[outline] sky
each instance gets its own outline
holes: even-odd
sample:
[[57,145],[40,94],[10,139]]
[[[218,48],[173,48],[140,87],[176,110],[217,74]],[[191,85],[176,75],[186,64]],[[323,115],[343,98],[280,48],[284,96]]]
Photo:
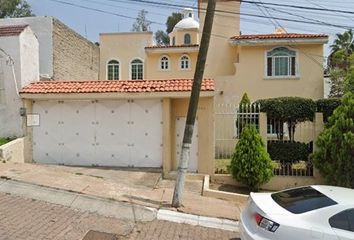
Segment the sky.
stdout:
[[[159,4],[143,3],[132,0],[27,0],[34,12],[38,16],[54,16],[74,30],[90,40],[94,42],[99,41],[99,33],[108,32],[125,32],[130,31],[132,26],[139,11],[143,9],[148,11],[147,18],[152,22],[151,27],[151,31],[166,30],[165,23],[167,18],[172,12],[181,11],[184,6],[193,7],[197,7],[197,1],[193,0],[173,0],[169,1],[155,0],[147,0],[150,2],[162,2],[170,4],[172,6],[166,6]],[[243,2],[241,5],[241,30],[242,34],[249,34],[272,33],[276,27],[283,27],[289,32],[314,33],[324,33],[330,35],[330,40],[325,49],[326,56],[329,51],[329,46],[332,42],[336,33],[341,33],[350,28],[354,28],[354,13],[340,13],[332,10],[354,11],[354,0],[348,0],[335,1],[330,0],[250,0],[258,4]],[[262,5],[261,3],[270,3],[283,4],[325,9],[329,11],[318,11],[303,9],[288,8],[283,6]],[[297,21],[307,21],[314,22],[317,24],[298,23]],[[268,18],[261,18],[253,16],[249,16],[249,14],[264,16]],[[279,20],[273,20],[277,18],[289,19],[291,21]],[[328,26],[331,24],[340,26]]]

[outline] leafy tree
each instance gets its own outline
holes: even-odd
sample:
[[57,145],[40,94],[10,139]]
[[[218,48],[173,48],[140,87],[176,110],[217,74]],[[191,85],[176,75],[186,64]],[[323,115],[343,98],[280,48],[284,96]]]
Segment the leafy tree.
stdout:
[[4,18],[25,17],[34,16],[31,9],[30,5],[24,0],[0,0],[0,18]]
[[273,175],[273,169],[271,160],[259,133],[254,125],[249,125],[243,128],[240,139],[236,145],[234,154],[233,154],[230,167],[233,178],[242,183],[248,186],[251,191],[258,191],[260,186],[265,183],[269,181]]
[[[354,36],[352,31],[351,29],[341,34],[337,34],[333,44],[331,46],[330,63],[331,67],[334,67],[347,68],[349,63],[348,62],[346,58],[350,56],[350,55],[354,53]],[[342,60],[338,62],[338,56],[341,55],[340,59]]]
[[315,165],[330,184],[354,188],[354,93],[348,93],[342,98],[342,103],[334,112],[324,130],[320,135],[317,141],[317,147],[318,147],[312,156],[313,161]]
[[159,31],[156,31],[155,36],[155,40],[157,45],[168,45],[170,40],[169,36],[168,35],[168,34],[161,30],[157,30]]
[[279,98],[262,99],[255,102],[260,105],[261,111],[267,113],[267,117],[273,121],[273,122],[278,123],[279,127],[275,127],[276,132],[279,140],[283,140],[284,134],[284,130],[283,127],[285,122],[288,128],[289,136],[290,141],[294,142],[295,131],[297,124],[301,122],[312,121],[314,117],[316,110],[316,103],[311,99],[302,98],[298,97],[277,97]]
[[132,27],[132,31],[137,32],[145,32],[150,30],[151,20],[150,22],[147,18],[148,11],[147,11],[143,9],[138,13],[138,15],[135,22]]
[[183,15],[182,13],[174,12],[167,18],[166,25],[167,29],[166,30],[167,33],[171,33],[173,30],[173,29],[178,22],[183,19]]
[[168,35],[169,33],[173,31],[174,26],[183,18],[183,14],[177,12],[173,12],[167,19],[166,24],[166,32],[159,30],[155,33],[155,40],[158,46],[159,45],[167,45],[170,43],[170,39]]
[[348,73],[353,66],[354,62],[354,35],[351,29],[342,34],[338,34],[334,42],[331,46],[331,53],[329,57],[329,61],[328,65],[330,69],[331,84],[330,97],[341,97],[345,92],[344,86],[345,84],[345,79]]

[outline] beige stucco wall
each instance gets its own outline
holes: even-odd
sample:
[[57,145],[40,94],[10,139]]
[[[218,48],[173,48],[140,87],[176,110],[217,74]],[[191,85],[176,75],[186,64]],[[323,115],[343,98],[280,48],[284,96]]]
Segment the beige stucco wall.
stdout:
[[53,18],[53,37],[52,35],[53,43],[53,80],[98,80],[99,64],[99,47],[87,40],[58,20]]
[[107,63],[111,60],[115,60],[119,61],[120,65],[120,80],[131,80],[130,71],[130,62],[134,59],[138,58],[144,62],[144,79],[145,77],[146,66],[145,47],[147,46],[151,46],[153,41],[153,32],[131,32],[127,33],[101,33],[100,36],[100,80],[107,80]]
[[[193,78],[194,75],[197,58],[198,53],[196,52],[190,53],[170,52],[165,54],[155,53],[146,55],[146,62],[145,79],[160,79],[189,78]],[[180,58],[184,55],[189,56],[190,60],[190,66],[189,70],[180,68]],[[167,56],[169,59],[169,64],[170,69],[166,70],[160,70],[160,60],[163,56]]]
[[[236,35],[239,35],[240,31],[240,15],[236,14],[240,12],[240,1],[217,1],[216,6],[216,10],[220,12],[215,13],[212,30],[205,71],[205,77],[210,78],[214,78],[218,76],[232,75],[234,71],[234,67],[233,63],[235,63],[237,58],[236,50],[231,47],[229,43],[229,38]],[[203,31],[205,14],[207,6],[207,1],[202,1],[200,4],[201,10],[199,11],[200,25],[200,33]],[[233,14],[224,12],[231,12],[235,14]],[[200,34],[201,38],[202,34]]]
[[323,60],[323,45],[319,44],[313,45],[298,45],[289,47],[297,52],[299,75],[295,78],[265,78],[266,51],[281,46],[245,46],[239,47],[239,63],[235,63],[235,74],[228,76],[219,76],[215,77],[216,83],[216,89],[217,93],[216,102],[237,103],[241,100],[243,93],[246,92],[252,101],[262,98],[268,98],[286,96],[296,96],[315,99],[323,98],[323,68],[321,64]]
[[170,45],[173,45],[173,37],[175,37],[175,45],[183,45],[184,43],[184,38],[185,34],[189,33],[191,37],[191,43],[189,44],[199,44],[200,40],[199,31],[198,29],[174,29],[174,31],[169,34],[170,38]]
[[[214,170],[214,129],[212,126],[214,125],[213,102],[213,97],[207,98],[200,98],[199,103],[197,114],[198,126],[198,173],[213,174]],[[175,153],[176,151],[176,141],[175,137],[176,133],[175,123],[177,117],[185,117],[187,114],[189,99],[172,99],[171,102],[171,130],[171,150],[172,156],[171,167],[170,171],[175,171],[177,168],[177,161]]]

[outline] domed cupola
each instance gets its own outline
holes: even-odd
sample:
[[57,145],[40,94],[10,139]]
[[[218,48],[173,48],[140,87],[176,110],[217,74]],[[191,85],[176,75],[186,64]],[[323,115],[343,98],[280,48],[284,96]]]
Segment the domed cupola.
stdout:
[[182,30],[187,29],[199,29],[199,24],[194,18],[193,9],[189,8],[186,8],[182,11],[184,18],[176,24],[173,30],[174,31]]

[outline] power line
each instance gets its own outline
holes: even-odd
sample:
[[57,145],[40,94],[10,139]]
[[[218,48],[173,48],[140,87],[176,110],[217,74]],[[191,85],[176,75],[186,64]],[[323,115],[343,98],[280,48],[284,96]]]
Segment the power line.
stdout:
[[[319,11],[330,12],[334,12],[341,13],[350,14],[354,15],[354,12],[352,11],[343,10],[337,9],[332,9],[313,7],[309,7],[297,5],[282,4],[272,3],[264,3],[264,2],[260,4],[264,5],[275,6],[279,6],[289,8],[303,9],[308,10]],[[247,0],[239,0],[240,2],[250,4],[254,4],[254,2]]]
[[[308,21],[296,19],[292,19],[279,17],[272,17],[272,19],[290,22],[303,23],[315,25],[329,26],[332,27],[334,26],[343,29],[347,29],[354,28],[354,26],[339,25],[313,21]],[[170,3],[153,1],[147,0],[124,0],[127,1],[138,3],[143,3],[151,5],[155,5],[160,7],[162,6],[166,6],[176,8],[185,8],[189,7],[190,9],[190,6],[178,4],[174,4]],[[235,12],[222,10],[215,10],[216,13],[225,13],[235,15],[248,16],[260,18],[269,19],[269,17],[262,15],[246,13]],[[106,1],[116,2],[120,0],[118,0],[108,0]],[[193,7],[194,10],[198,10],[198,8],[197,7]],[[199,8],[201,10],[206,10],[203,8]],[[258,3],[263,5],[264,3],[263,1],[262,3]],[[256,4],[258,4],[254,2],[250,3]],[[277,4],[280,5],[281,7],[281,4]],[[244,2],[243,0],[241,1]]]

